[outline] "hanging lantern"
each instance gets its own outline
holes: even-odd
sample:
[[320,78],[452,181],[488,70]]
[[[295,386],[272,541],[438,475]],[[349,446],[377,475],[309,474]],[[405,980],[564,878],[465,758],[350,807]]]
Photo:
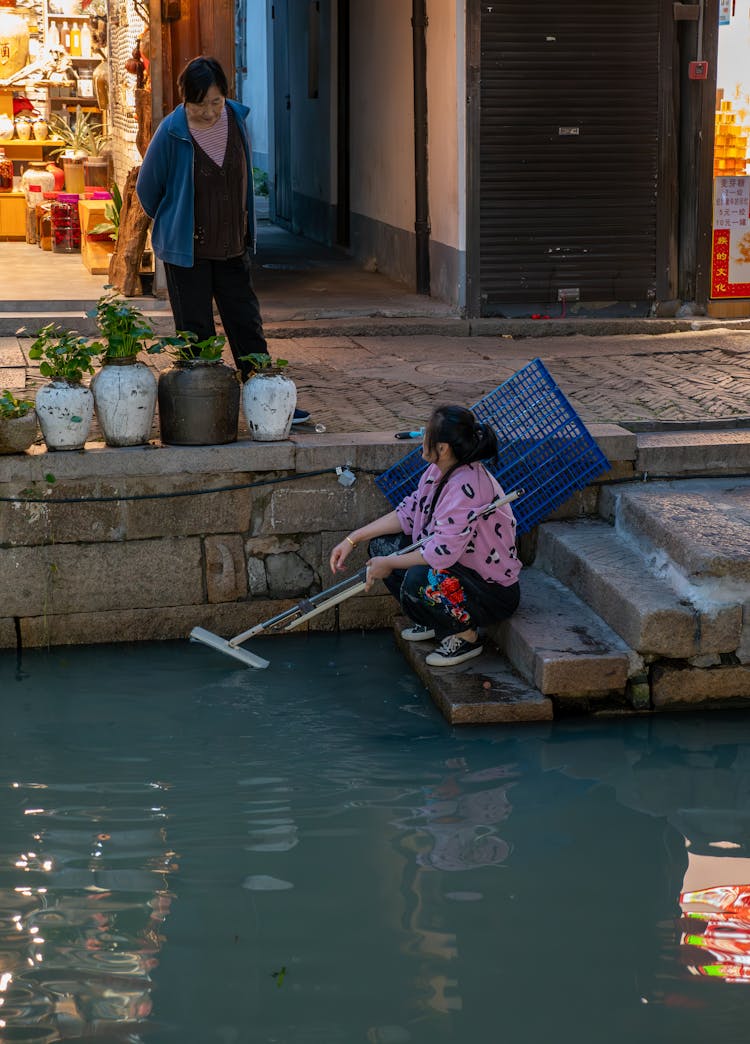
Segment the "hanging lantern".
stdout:
[[13,4],[7,0],[0,0],[0,79],[8,78],[22,69],[28,64],[29,52],[29,29],[27,20]]

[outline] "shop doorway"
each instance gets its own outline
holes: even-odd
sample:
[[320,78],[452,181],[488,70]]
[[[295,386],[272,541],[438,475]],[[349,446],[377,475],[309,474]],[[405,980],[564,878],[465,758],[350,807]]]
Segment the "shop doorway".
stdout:
[[632,0],[627,4],[603,4],[594,0],[562,5],[556,0],[539,0],[532,9],[522,0],[500,0],[492,5],[471,3],[470,24],[477,42],[481,88],[475,142],[475,216],[469,231],[473,315],[508,315],[555,311],[575,303],[638,306],[645,315],[656,293],[658,244],[657,236],[660,22],[659,6],[651,0]]

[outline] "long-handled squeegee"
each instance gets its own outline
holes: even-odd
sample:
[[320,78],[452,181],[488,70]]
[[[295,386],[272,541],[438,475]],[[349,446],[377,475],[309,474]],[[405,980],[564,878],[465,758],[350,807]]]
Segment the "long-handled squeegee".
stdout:
[[[350,577],[306,599],[274,616],[227,640],[201,627],[194,628],[190,633],[190,639],[199,642],[255,668],[264,668],[269,665],[269,661],[240,647],[244,642],[261,633],[276,630],[290,631],[314,617],[364,590],[367,582],[366,566]],[[483,517],[522,496],[524,491],[519,489],[495,500],[478,511],[474,517]],[[430,538],[426,536],[397,552],[403,554],[419,548]]]

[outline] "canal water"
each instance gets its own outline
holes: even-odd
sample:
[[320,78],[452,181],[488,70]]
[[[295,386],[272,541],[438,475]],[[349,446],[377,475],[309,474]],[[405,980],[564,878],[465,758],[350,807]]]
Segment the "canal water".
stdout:
[[748,1040],[750,1006],[750,717],[722,714],[565,721],[549,725],[451,728],[440,716],[385,634],[258,639],[252,648],[272,661],[267,671],[247,669],[203,646],[183,642],[0,653],[0,1042],[100,1041],[121,1044],[531,1044],[614,1044]]

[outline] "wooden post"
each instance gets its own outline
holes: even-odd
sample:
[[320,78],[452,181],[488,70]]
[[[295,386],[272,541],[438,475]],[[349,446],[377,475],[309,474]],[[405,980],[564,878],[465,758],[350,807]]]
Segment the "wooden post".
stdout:
[[123,200],[120,218],[119,234],[109,268],[109,282],[126,297],[139,296],[143,293],[139,274],[150,220],[141,205],[135,191],[135,186],[140,166],[131,169],[127,176],[122,196]]
[[152,135],[152,107],[151,90],[147,88],[135,88],[135,115],[138,126],[136,141],[136,147],[141,157],[144,157]]

